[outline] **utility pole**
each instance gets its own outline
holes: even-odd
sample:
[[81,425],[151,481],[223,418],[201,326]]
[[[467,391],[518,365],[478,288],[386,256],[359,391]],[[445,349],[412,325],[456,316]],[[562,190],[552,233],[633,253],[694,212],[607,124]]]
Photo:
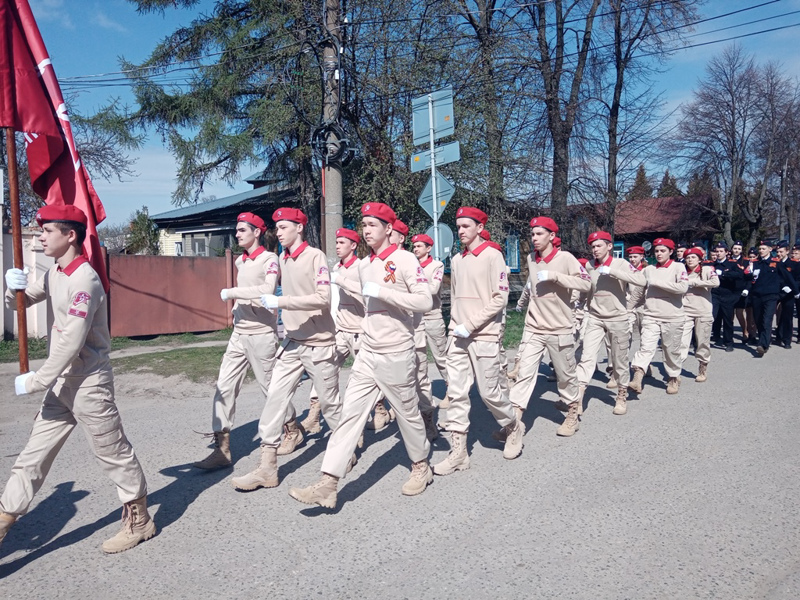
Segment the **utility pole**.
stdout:
[[[324,96],[323,119],[325,125],[338,125],[340,102],[340,57],[341,47],[340,0],[323,0],[323,17],[327,35],[323,43],[323,60]],[[343,225],[342,163],[340,157],[330,160],[326,158],[323,162],[322,175],[322,195],[320,211],[322,220],[321,245],[330,261],[335,261],[335,231]],[[340,142],[337,132],[342,130],[337,127],[329,127],[326,140],[328,158],[339,154]]]
[[788,172],[788,159],[786,159],[781,170],[780,197],[779,222],[779,239],[783,240],[785,235],[785,226],[784,215],[786,211],[786,184]]

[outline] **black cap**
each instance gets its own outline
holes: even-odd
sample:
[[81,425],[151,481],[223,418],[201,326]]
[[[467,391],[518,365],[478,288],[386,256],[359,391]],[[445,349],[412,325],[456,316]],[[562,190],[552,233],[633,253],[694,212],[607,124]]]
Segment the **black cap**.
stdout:
[[719,241],[721,242],[717,242],[714,246],[714,249],[719,249],[721,248],[727,250],[727,246],[724,241]]
[[778,248],[787,248],[790,246],[789,245],[788,241],[784,240],[782,240],[777,243]]
[[743,246],[743,243],[740,241],[734,241],[733,243],[734,247],[736,245]]
[[687,243],[682,241],[676,243],[676,248],[684,248],[688,249],[689,247]]

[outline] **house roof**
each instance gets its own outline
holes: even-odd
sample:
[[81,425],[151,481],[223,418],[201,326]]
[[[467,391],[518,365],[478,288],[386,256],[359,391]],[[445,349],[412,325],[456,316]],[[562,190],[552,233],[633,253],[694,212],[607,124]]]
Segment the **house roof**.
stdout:
[[715,232],[719,229],[718,222],[710,196],[692,197],[676,197],[650,198],[620,202],[616,207],[614,230],[616,235],[630,235],[656,233],[675,233],[690,232],[694,235]]

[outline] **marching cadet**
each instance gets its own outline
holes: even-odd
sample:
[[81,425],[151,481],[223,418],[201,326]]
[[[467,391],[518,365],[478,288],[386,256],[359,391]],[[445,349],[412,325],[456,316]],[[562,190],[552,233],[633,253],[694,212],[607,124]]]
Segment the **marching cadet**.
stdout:
[[122,526],[118,534],[102,544],[105,553],[116,553],[128,550],[156,535],[156,527],[147,510],[147,487],[143,471],[123,428],[114,397],[113,373],[109,358],[110,344],[107,298],[99,277],[81,251],[86,234],[87,218],[81,210],[71,205],[49,205],[38,210],[35,221],[44,229],[39,237],[45,255],[55,259],[55,264],[39,279],[29,286],[27,271],[12,268],[6,272],[7,291],[5,297],[7,310],[16,308],[16,291],[24,290],[26,307],[46,300],[48,319],[51,325],[48,357],[38,371],[25,373],[16,377],[15,388],[17,395],[45,392],[26,447],[18,455],[0,501],[0,543],[17,518],[27,513],[34,496],[41,487],[58,453],[77,424],[81,425],[90,440],[95,457],[107,475],[116,485],[119,498],[123,504]]
[[755,320],[758,330],[758,344],[756,349],[758,357],[762,357],[768,350],[771,342],[772,324],[778,300],[781,294],[797,294],[797,285],[790,273],[778,259],[771,257],[771,245],[768,240],[762,240],[758,247],[759,258],[751,263],[745,273],[752,278],[752,284],[749,296],[753,306]]
[[[735,262],[727,258],[727,246],[721,242],[714,247],[714,260],[711,264],[719,281],[718,286],[712,286],[711,293],[713,322],[712,333],[712,340],[719,341],[724,345],[726,352],[733,352],[733,327],[734,307],[738,299],[742,298],[742,291],[746,283],[743,269]],[[720,340],[720,328],[723,335]]]
[[396,244],[399,249],[404,249],[404,245],[409,232],[409,228],[401,219],[396,219],[395,223],[393,223],[393,227],[390,238],[390,243]]
[[427,279],[417,259],[410,253],[388,241],[396,215],[390,207],[381,203],[367,203],[361,207],[363,236],[371,251],[370,257],[361,261],[359,270],[366,307],[360,351],[355,359],[345,391],[341,421],[331,434],[322,464],[322,478],[315,484],[306,488],[292,488],[289,495],[301,502],[331,508],[336,507],[338,482],[347,472],[360,435],[373,407],[382,395],[392,404],[408,455],[412,462],[411,476],[401,489],[404,496],[421,494],[434,479],[428,461],[430,447],[418,404],[413,314],[431,311],[433,303]]
[[[696,344],[695,355],[699,363],[698,375],[694,378],[696,382],[705,382],[707,378],[707,367],[711,357],[710,345],[713,316],[711,296],[713,289],[720,287],[720,281],[718,263],[711,265],[701,265],[703,251],[699,248],[695,247],[686,251],[684,255],[685,264],[688,275],[688,290],[683,299],[683,307],[686,317],[683,329],[680,357],[681,365],[687,360],[693,330]],[[738,266],[733,267],[738,271]]]
[[560,399],[568,406],[568,413],[564,423],[557,429],[557,436],[571,436],[579,429],[578,410],[581,401],[574,353],[574,315],[570,301],[573,289],[587,293],[591,287],[589,275],[572,254],[556,249],[553,244],[559,226],[550,217],[535,217],[530,221],[532,250],[527,259],[531,289],[531,297],[526,316],[525,330],[529,332],[528,339],[521,356],[517,381],[511,391],[511,401],[520,418],[529,401],[534,389],[540,363],[546,349],[549,353],[557,379]]
[[509,287],[505,262],[501,253],[480,237],[489,216],[478,208],[461,206],[456,213],[456,224],[463,251],[451,259],[451,303],[450,338],[447,351],[447,367],[451,402],[444,428],[451,433],[451,450],[446,458],[432,467],[436,475],[447,475],[470,468],[470,460],[467,447],[470,405],[469,392],[474,379],[484,402],[505,432],[504,458],[512,460],[522,453],[524,429],[520,415],[516,414],[501,386],[500,339],[503,311],[507,303]]
[[[364,316],[364,303],[362,297],[358,270],[360,262],[356,252],[360,238],[358,232],[345,228],[339,228],[336,232],[336,254],[339,259],[331,273],[331,283],[339,287],[339,300],[335,319],[336,327],[336,356],[337,368],[341,368],[348,356],[355,356],[359,348],[359,337],[362,332],[362,323]],[[316,390],[311,389],[309,414],[301,424],[302,429],[309,434],[315,434],[321,431],[320,415],[321,409]]]
[[617,394],[613,415],[624,415],[627,411],[628,386],[630,378],[629,363],[630,331],[628,316],[626,292],[629,284],[642,286],[646,284],[645,276],[625,259],[612,257],[613,239],[609,232],[599,231],[589,234],[588,241],[595,260],[587,262],[586,268],[591,280],[591,287],[588,293],[586,324],[581,361],[576,369],[582,395],[596,368],[597,356],[606,339],[610,339],[609,363],[613,366],[613,378],[617,383]]
[[777,250],[777,258],[783,269],[790,274],[792,280],[795,284],[791,286],[792,291],[786,292],[784,289],[779,297],[775,343],[782,346],[786,349],[791,349],[793,316],[795,299],[794,296],[797,292],[796,274],[792,271],[798,267],[789,257],[789,246],[787,241],[780,241]]
[[629,388],[639,394],[642,390],[642,379],[656,352],[660,338],[666,372],[669,378],[666,390],[668,394],[677,394],[679,390],[681,369],[680,360],[681,342],[685,315],[683,311],[683,296],[688,288],[688,278],[684,264],[672,260],[671,256],[675,248],[674,241],[659,237],[653,242],[656,264],[645,267],[642,272],[647,280],[643,312],[640,346],[632,361],[634,372]]
[[[444,264],[431,256],[430,252],[434,244],[434,240],[424,233],[412,236],[413,252],[419,261],[428,280],[433,302],[433,306],[431,310],[423,314],[422,321],[427,345],[430,349],[437,368],[447,386],[446,355],[447,336],[441,309],[441,289],[444,273]],[[450,400],[445,396],[447,406],[442,406],[445,402],[440,403],[440,408],[447,408]],[[427,367],[427,353],[424,363]]]
[[[248,491],[264,487],[269,488],[278,486],[277,454],[282,431],[290,438],[292,450],[303,441],[304,433],[295,420],[295,411],[292,400],[305,370],[320,398],[321,411],[330,428],[334,429],[339,421],[342,407],[338,389],[335,326],[330,310],[330,279],[326,256],[321,250],[311,247],[302,239],[307,217],[302,211],[292,208],[281,208],[272,213],[278,239],[284,249],[280,262],[282,296],[267,294],[261,296],[261,305],[271,310],[281,309],[285,336],[277,355],[266,403],[259,422],[260,452],[259,464],[253,471],[232,479],[234,489]],[[288,425],[285,420],[288,412],[292,417]]]
[[[743,277],[741,284],[741,290],[734,305],[734,313],[739,324],[742,330],[742,339],[743,343],[751,344],[755,342],[756,329],[752,317],[752,310],[748,311],[748,300],[747,296],[749,292],[745,293],[745,289],[748,289],[748,281]],[[743,273],[748,263],[747,258],[743,253],[743,245],[741,241],[734,241],[729,259],[737,264]]]
[[688,248],[688,243],[681,241],[676,244],[674,255],[675,254],[674,260],[677,262],[684,263],[684,255]]
[[[232,310],[234,329],[222,360],[212,406],[212,425],[215,448],[204,460],[192,464],[197,468],[210,470],[231,466],[230,433],[234,423],[236,401],[250,366],[266,402],[278,344],[277,319],[275,314],[260,305],[260,295],[274,293],[279,275],[278,257],[261,245],[261,237],[266,231],[264,220],[252,213],[246,212],[237,216],[236,235],[237,242],[245,251],[235,261],[237,276],[237,287],[221,290],[220,296],[223,301],[236,300]],[[293,420],[291,412],[286,420]]]
[[[645,293],[646,286],[642,286],[633,284],[629,284],[628,288],[627,307],[629,315],[629,324],[631,332],[641,336],[641,324]],[[645,249],[641,246],[632,246],[627,249],[628,259],[630,263],[636,270],[641,272],[647,265],[645,258]]]

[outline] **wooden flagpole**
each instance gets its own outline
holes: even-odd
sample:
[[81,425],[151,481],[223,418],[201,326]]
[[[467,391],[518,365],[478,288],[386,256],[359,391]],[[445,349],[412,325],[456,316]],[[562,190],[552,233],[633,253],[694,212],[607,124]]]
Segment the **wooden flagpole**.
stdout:
[[[22,247],[18,170],[16,156],[15,132],[12,127],[5,128],[11,213],[14,268],[24,269]],[[26,300],[25,290],[21,290],[16,292],[19,350],[20,374],[29,372]]]

